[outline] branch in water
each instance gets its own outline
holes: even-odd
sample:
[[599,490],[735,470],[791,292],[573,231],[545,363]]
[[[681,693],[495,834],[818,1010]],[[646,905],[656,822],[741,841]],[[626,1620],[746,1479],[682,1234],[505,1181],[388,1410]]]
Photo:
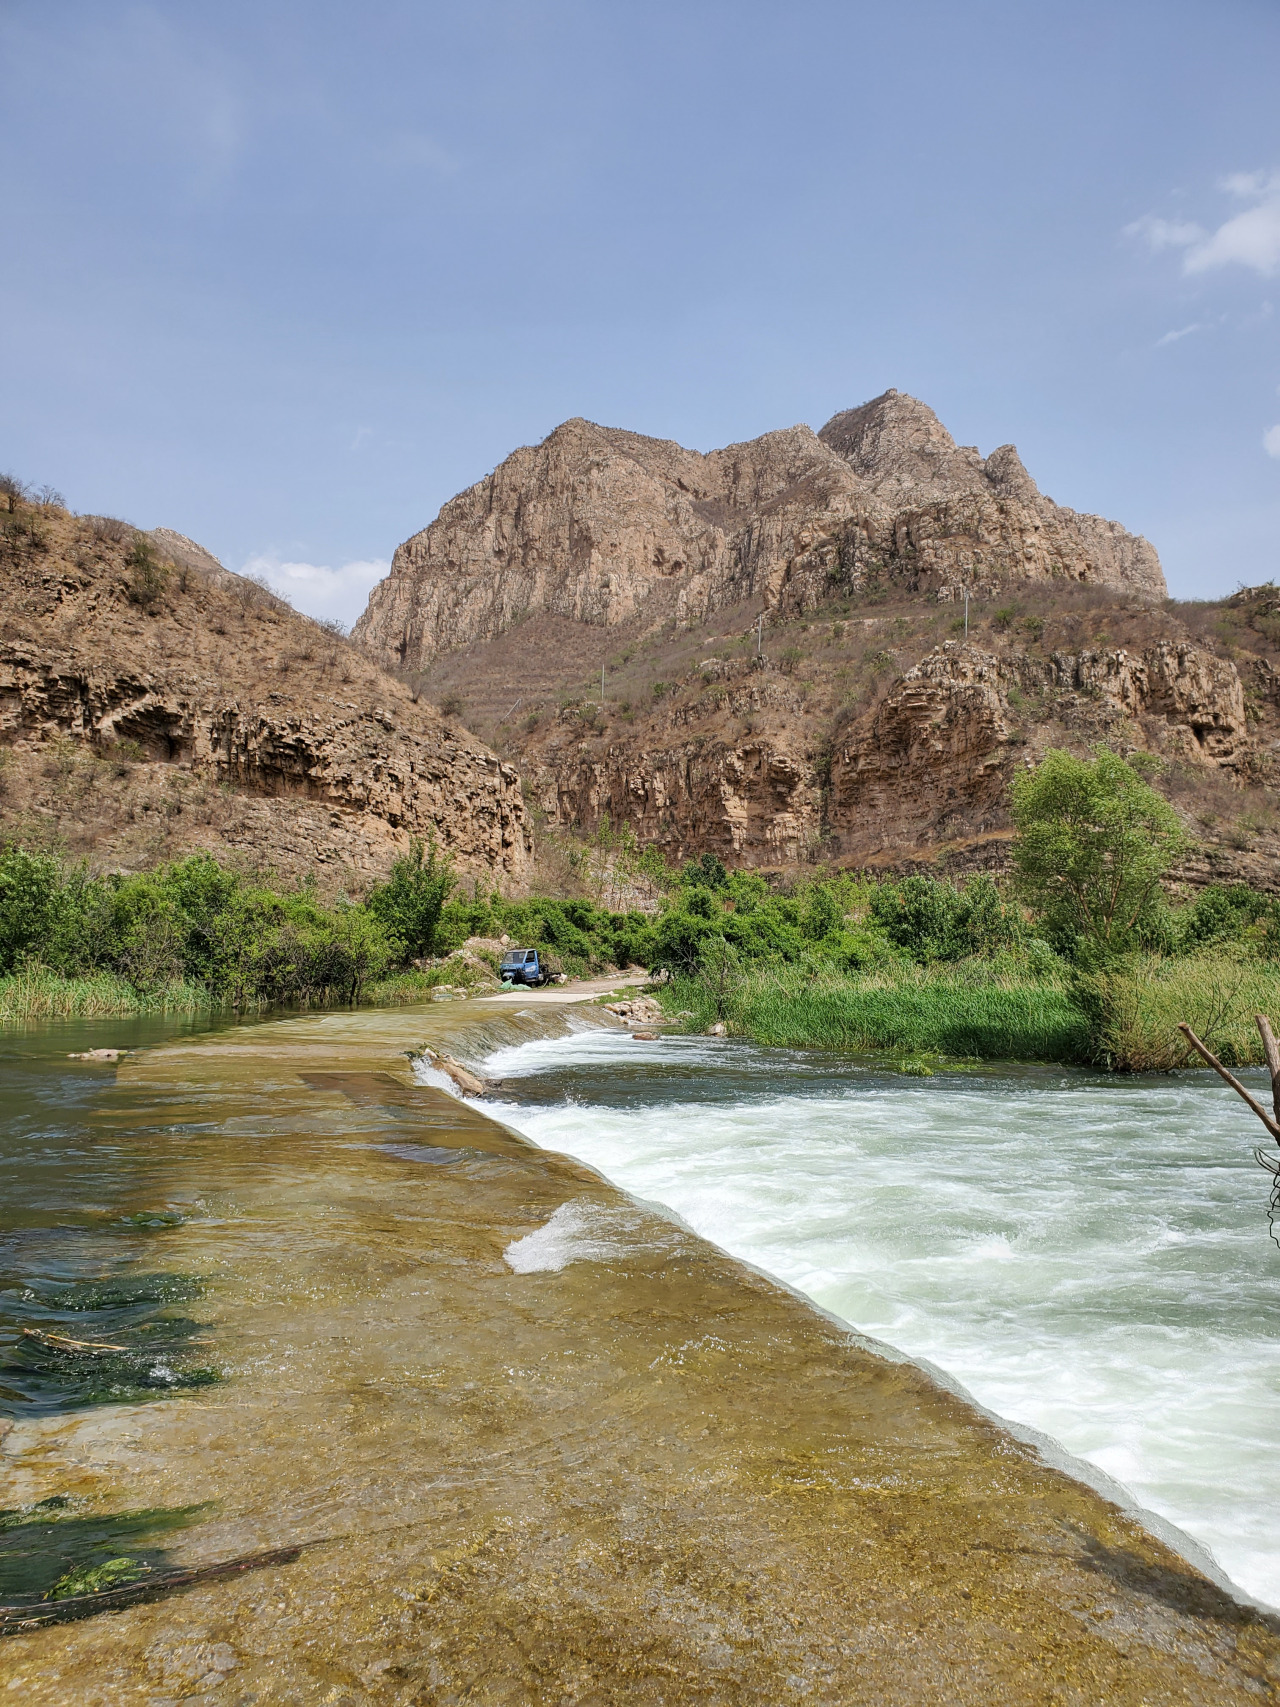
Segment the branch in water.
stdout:
[[[1180,1022],[1178,1027],[1193,1048],[1236,1092],[1248,1105],[1276,1141],[1280,1144],[1280,1119],[1270,1116],[1243,1085],[1221,1062],[1196,1035],[1186,1022]],[[1268,1051],[1269,1067],[1271,1052],[1276,1051],[1276,1042],[1264,1017],[1257,1015],[1257,1022],[1263,1034],[1264,1049]],[[1273,1098],[1277,1100],[1277,1110],[1280,1115],[1280,1089],[1272,1072]],[[1280,1063],[1280,1050],[1276,1056]]]
[[60,1601],[21,1605],[0,1605],[0,1636],[23,1633],[47,1625],[72,1621],[158,1599],[186,1588],[256,1569],[295,1562],[305,1548],[325,1544],[318,1539],[200,1567],[153,1574],[144,1580],[95,1593],[69,1597]]

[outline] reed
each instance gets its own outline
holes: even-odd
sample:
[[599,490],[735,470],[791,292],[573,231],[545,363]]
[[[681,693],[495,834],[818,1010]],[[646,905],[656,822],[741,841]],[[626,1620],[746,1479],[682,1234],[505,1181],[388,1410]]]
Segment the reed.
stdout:
[[107,1017],[201,1011],[212,1006],[209,991],[186,982],[171,983],[143,992],[116,974],[104,972],[69,979],[36,964],[0,979],[0,1024],[52,1018]]
[[1050,977],[1012,976],[970,968],[940,970],[900,969],[870,977],[787,967],[748,973],[722,993],[704,979],[677,979],[662,1000],[670,1010],[689,1012],[688,1028],[701,1030],[721,1018],[732,1032],[771,1046],[821,1048],[844,1052],[887,1052],[902,1056],[939,1055],[970,1058],[1080,1061],[1089,1057],[1090,1041],[1086,1016],[1062,981]]
[[1263,1013],[1274,1021],[1280,1017],[1280,966],[1270,962],[1220,953],[1173,959],[1145,955],[1108,974],[1081,981],[1079,993],[1094,1035],[1093,1056],[1097,1063],[1118,1071],[1165,1071],[1200,1064],[1176,1028],[1184,1020],[1227,1066],[1262,1065],[1264,1057],[1253,1015]]

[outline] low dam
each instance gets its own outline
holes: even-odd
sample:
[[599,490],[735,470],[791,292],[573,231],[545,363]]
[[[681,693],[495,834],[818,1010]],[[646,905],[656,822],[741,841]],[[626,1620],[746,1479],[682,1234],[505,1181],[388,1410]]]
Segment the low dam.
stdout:
[[[562,1012],[476,1001],[415,1011],[324,1014],[194,1032],[137,1024],[138,1050],[115,1066],[67,1060],[69,1052],[127,1039],[128,1026],[55,1025],[5,1039],[0,1471],[0,1687],[25,1703],[603,1703],[1258,1703],[1280,1688],[1280,1622],[957,1392],[597,1171],[606,1159],[575,1139],[591,1109],[518,1086],[568,1028]],[[454,1098],[413,1062],[424,1042],[485,1064],[499,1087],[480,1107]],[[633,1165],[653,1168],[660,1121],[633,1131]],[[601,1118],[599,1145],[619,1145],[618,1127]]]

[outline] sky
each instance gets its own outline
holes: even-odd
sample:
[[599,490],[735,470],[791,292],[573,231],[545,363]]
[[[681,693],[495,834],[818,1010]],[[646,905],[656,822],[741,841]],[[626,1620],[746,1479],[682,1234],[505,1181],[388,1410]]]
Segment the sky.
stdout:
[[0,469],[60,489],[73,509],[178,529],[317,615],[354,619],[397,545],[511,451],[577,415],[707,449],[852,407],[892,386],[925,399],[963,445],[1015,443],[1042,490],[1072,507],[1113,517],[1154,541],[1177,597],[1212,597],[1280,574],[1280,9],[1277,1],[856,0],[470,0],[466,6],[389,0],[219,0],[219,4],[1,0]]

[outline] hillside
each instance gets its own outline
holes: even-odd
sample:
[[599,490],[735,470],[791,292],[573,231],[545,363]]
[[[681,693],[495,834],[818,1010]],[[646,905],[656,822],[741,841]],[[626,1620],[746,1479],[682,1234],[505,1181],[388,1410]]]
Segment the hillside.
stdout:
[[1280,598],[1270,587],[1199,605],[1169,601],[1154,548],[1115,523],[1073,513],[1040,494],[1010,445],[987,456],[956,445],[925,405],[894,391],[811,432],[801,427],[706,456],[639,436],[571,421],[444,507],[435,523],[402,546],[356,632],[517,765],[547,825],[592,834],[608,815],[676,859],[710,850],[733,863],[782,868],[802,863],[1000,865],[1008,842],[1007,783],[1050,744],[1082,749],[1095,742],[1152,755],[1199,845],[1184,874],[1192,880],[1239,875],[1269,887],[1278,885],[1275,752],[1280,751]]
[[1164,578],[1154,548],[1113,522],[1065,509],[1041,494],[1010,444],[982,459],[974,449],[957,446],[932,411],[914,398],[893,391],[835,417],[817,434],[802,425],[704,455],[672,443],[572,419],[537,446],[516,450],[495,472],[449,502],[430,526],[400,546],[353,633],[388,668],[422,669],[439,653],[499,636],[527,617],[544,613],[594,627],[696,625],[742,603],[794,617],[824,607],[834,597],[891,589],[947,602],[966,586],[990,595],[1012,580],[1112,585],[1148,597],[1164,596]]
[[96,866],[135,869],[199,848],[297,880],[315,877],[327,892],[382,874],[413,837],[437,837],[464,871],[497,875],[518,885],[530,868],[531,838],[516,772],[343,638],[295,612],[254,581],[230,573],[192,541],[165,529],[146,536],[110,518],[78,517],[12,496],[0,500],[0,571],[6,592],[0,618],[0,831],[91,856]]
[[0,826],[130,869],[199,846],[338,888],[379,874],[413,835],[437,835],[467,872],[492,872],[517,889],[531,879],[534,826],[586,835],[622,822],[674,860],[709,851],[744,865],[1000,866],[1008,849],[1008,779],[1052,744],[1082,749],[1097,741],[1152,756],[1199,845],[1185,877],[1236,876],[1280,888],[1275,756],[1280,750],[1280,596],[1268,587],[1205,605],[1169,601],[1154,548],[1117,524],[1062,508],[1040,494],[1010,445],[985,458],[955,443],[925,405],[893,391],[812,431],[800,427],[707,455],[576,420],[508,460],[400,548],[350,642],[303,617],[175,532],[156,529],[142,553],[123,524],[20,503],[0,520],[7,598],[0,635]]
[[827,860],[870,867],[937,861],[959,867],[1002,864],[1010,826],[1005,805],[1008,777],[1051,745],[1083,750],[1096,741],[1163,760],[1159,784],[1177,804],[1200,847],[1186,876],[1243,876],[1268,888],[1280,886],[1276,755],[1280,750],[1280,592],[1262,587],[1215,604],[1139,603],[1114,588],[1063,586],[971,603],[968,640],[956,608],[905,593],[841,599],[805,616],[765,622],[761,656],[747,606],[709,624],[630,637],[558,619],[532,618],[519,631],[520,656],[537,663],[512,682],[510,641],[485,642],[437,659],[427,685],[518,767],[548,824],[592,833],[606,812],[676,858],[712,850],[730,863],[777,867]]

